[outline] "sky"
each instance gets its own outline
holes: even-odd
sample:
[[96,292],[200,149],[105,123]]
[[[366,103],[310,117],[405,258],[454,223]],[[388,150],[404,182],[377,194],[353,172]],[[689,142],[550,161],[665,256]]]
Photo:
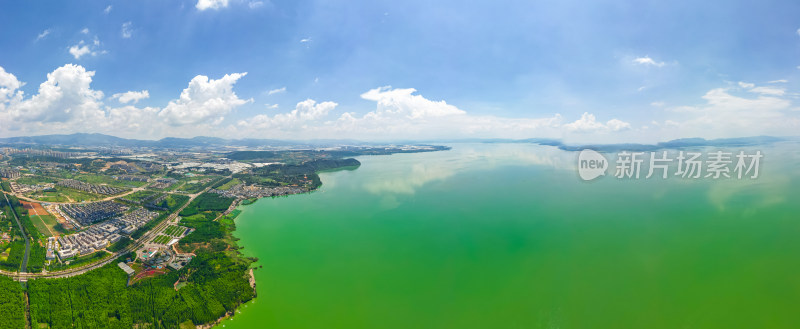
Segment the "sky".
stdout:
[[0,3],[0,137],[82,132],[146,139],[169,137],[215,136],[229,138],[407,140],[478,138],[558,138],[570,142],[653,142],[690,137],[719,138],[763,135],[796,136],[800,130],[800,2],[794,1],[448,1],[408,1],[114,0],[110,1],[7,1]]

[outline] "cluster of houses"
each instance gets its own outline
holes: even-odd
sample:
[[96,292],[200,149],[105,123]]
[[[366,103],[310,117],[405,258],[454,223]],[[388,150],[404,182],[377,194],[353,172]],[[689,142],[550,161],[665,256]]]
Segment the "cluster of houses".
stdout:
[[152,188],[159,189],[165,189],[177,182],[177,180],[172,178],[160,178],[155,180],[155,181],[151,186]]
[[66,217],[82,225],[89,225],[93,223],[113,217],[122,213],[128,209],[128,207],[120,203],[112,201],[104,201],[100,202],[79,204],[63,204],[58,207],[59,211]]
[[309,191],[305,188],[294,186],[265,187],[253,185],[237,184],[226,190],[211,189],[210,192],[219,194],[228,197],[242,199],[258,198],[303,193]]
[[119,175],[114,177],[118,180],[131,181],[140,182],[146,182],[150,179],[149,178],[145,176],[131,175]]
[[109,166],[113,170],[118,170],[126,173],[129,174],[140,172],[140,170],[136,167],[132,165],[124,163],[119,163]]
[[159,213],[140,208],[132,212],[105,222],[93,225],[81,232],[57,238],[59,247],[58,256],[63,260],[68,259],[77,255],[86,255],[106,247],[110,244],[118,241],[125,235],[131,234],[151,220],[158,216]]
[[113,195],[121,193],[125,191],[125,189],[117,188],[104,185],[100,185],[90,184],[83,182],[71,179],[66,179],[58,182],[57,185],[65,187],[79,190],[92,193],[104,195]]
[[11,188],[16,192],[21,193],[28,193],[40,191],[45,190],[50,190],[54,188],[54,183],[41,183],[33,185],[23,184],[16,183],[16,181],[11,181],[10,184]]
[[163,165],[151,162],[142,162],[138,165],[143,169],[149,171],[161,171],[165,168],[164,167]]

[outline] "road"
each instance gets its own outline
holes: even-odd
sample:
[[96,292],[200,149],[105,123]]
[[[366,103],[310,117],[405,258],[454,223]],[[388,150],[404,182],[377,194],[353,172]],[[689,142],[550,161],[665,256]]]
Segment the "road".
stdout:
[[30,241],[27,236],[20,222],[15,209],[11,205],[7,195],[3,193],[5,199],[12,211],[11,211],[19,228],[21,234],[26,244],[24,256],[21,266],[21,270],[20,273],[23,274],[27,271],[27,264],[29,256],[30,250]]
[[[177,217],[180,212],[194,200],[197,196],[210,190],[212,186],[220,181],[218,179],[200,192],[189,195],[190,199],[181,207],[175,211],[155,227],[124,249],[114,253],[98,262],[88,264],[78,267],[59,271],[43,273],[20,273],[8,272],[0,270],[0,275],[4,275],[20,281],[26,281],[30,279],[45,278],[62,278],[75,276],[83,274],[89,271],[103,266],[115,260],[121,256],[126,254],[139,248],[146,242],[151,240]],[[230,177],[228,176],[222,179]]]

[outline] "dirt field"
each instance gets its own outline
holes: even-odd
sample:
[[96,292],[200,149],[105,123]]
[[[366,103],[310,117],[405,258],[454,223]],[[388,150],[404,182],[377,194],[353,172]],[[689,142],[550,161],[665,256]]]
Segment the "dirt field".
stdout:
[[49,215],[50,213],[43,207],[42,207],[40,203],[34,203],[23,201],[22,202],[24,208],[28,210],[30,214],[37,215]]

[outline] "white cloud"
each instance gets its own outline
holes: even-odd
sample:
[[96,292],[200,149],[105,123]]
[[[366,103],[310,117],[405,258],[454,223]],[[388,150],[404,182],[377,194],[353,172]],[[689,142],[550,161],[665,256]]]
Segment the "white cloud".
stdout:
[[149,98],[149,90],[143,90],[138,92],[136,91],[130,91],[123,93],[118,93],[113,95],[112,98],[117,100],[121,103],[128,103],[132,101],[135,105],[139,100]]
[[665,132],[665,139],[669,139],[690,136],[713,138],[735,137],[759,135],[796,135],[796,131],[800,130],[800,118],[790,112],[793,108],[792,101],[784,96],[784,92],[763,89],[754,86],[750,91],[759,95],[754,98],[741,97],[733,95],[725,88],[718,88],[708,91],[702,98],[707,103],[696,106],[683,106],[668,108],[668,112],[671,116],[667,123],[673,127]]
[[608,132],[610,131],[615,132],[628,129],[632,128],[629,123],[616,119],[612,119],[604,123],[596,121],[596,117],[592,114],[585,112],[581,117],[581,118],[571,123],[565,124],[564,126],[568,131],[575,132]]
[[788,80],[784,79],[778,79],[780,80],[775,80],[769,81],[767,82],[771,84],[780,83],[788,83]]
[[[37,94],[27,98],[19,88],[24,85],[0,66],[0,135],[15,135],[53,133],[94,132],[109,133],[121,137],[156,138],[166,135],[193,136],[214,131],[224,115],[234,107],[250,101],[238,99],[232,90],[232,85],[246,73],[227,75],[215,81],[203,76],[195,77],[177,100],[172,101],[164,108],[152,107],[138,108],[134,106],[111,107],[103,104],[103,92],[92,89],[90,84],[95,73],[75,64],[68,64],[54,70],[40,86]],[[117,99],[122,103],[134,102],[149,96],[149,91],[143,91],[114,94],[111,99]]]
[[41,32],[41,33],[37,35],[36,41],[38,41],[44,38],[50,34],[51,33],[51,29],[47,29]]
[[83,45],[79,44],[77,45],[71,46],[69,49],[69,53],[73,55],[75,59],[79,59],[83,56],[87,54],[90,54],[91,52],[88,46],[84,44]]
[[105,15],[106,14],[109,14],[112,9],[112,5],[108,5],[104,10]]
[[335,108],[335,103],[329,102],[317,103],[311,99],[299,103],[293,111],[272,116],[260,115],[240,121],[235,127],[230,127],[228,131],[251,136],[306,139],[311,138],[349,138],[379,140],[385,140],[402,138],[407,139],[493,137],[521,138],[535,136],[556,137],[560,134],[561,115],[534,119],[526,118],[504,118],[492,116],[473,116],[458,108],[443,101],[433,101],[416,94],[414,89],[393,89],[389,87],[381,87],[362,93],[361,98],[376,102],[376,109],[361,115],[351,112],[342,113],[332,119],[328,117]]
[[273,89],[268,91],[267,94],[270,95],[282,93],[285,93],[286,91],[286,87],[280,87],[282,88]]
[[258,8],[263,6],[264,5],[263,1],[252,1],[248,3],[249,8],[252,9]]
[[417,91],[413,88],[403,89],[392,89],[388,86],[370,90],[362,94],[361,98],[378,102],[378,110],[376,113],[387,116],[403,116],[412,119],[418,119],[428,117],[439,117],[451,115],[461,115],[467,113],[443,101],[431,101],[419,95],[411,95]]
[[[750,92],[761,94],[770,95],[781,96],[785,94],[785,89],[778,87],[766,87],[762,86],[756,87],[756,85],[752,83],[738,82],[738,85],[742,88],[746,89]],[[786,80],[776,80],[768,83],[777,83],[786,82]]]
[[254,129],[273,129],[292,130],[300,128],[307,128],[306,124],[320,119],[324,117],[338,105],[336,102],[325,102],[319,103],[308,98],[307,100],[297,103],[295,109],[290,112],[277,114],[271,117],[267,115],[261,114],[247,120],[243,120],[238,123],[239,126]]
[[269,109],[276,109],[280,106],[277,104],[265,104],[268,110]]
[[198,0],[196,7],[197,9],[202,11],[208,9],[218,9],[223,8],[228,6],[228,0]]
[[750,89],[750,92],[769,95],[781,96],[785,94],[785,89],[781,88],[770,87],[766,87],[760,86],[762,87],[757,87]]
[[13,96],[18,89],[24,85],[24,83],[20,82],[14,75],[5,71],[3,67],[0,67],[0,110],[4,109],[4,104],[7,100]]
[[104,116],[101,107],[102,92],[90,89],[90,84],[94,75],[94,71],[87,71],[80,65],[68,64],[58,68],[47,75],[47,80],[39,85],[38,94],[26,99],[21,91],[4,106],[1,114],[4,119],[0,121],[24,123],[22,126],[33,125],[42,125],[52,122],[56,127],[60,123],[77,121],[92,124],[99,121],[95,120]]
[[304,38],[299,41],[302,43],[307,43],[312,41],[313,40],[309,37],[310,38]]
[[658,62],[648,56],[644,56],[646,57],[640,57],[633,60],[635,64],[650,66],[663,67],[665,64],[665,62]]
[[123,38],[131,38],[132,34],[132,22],[128,21],[128,22],[123,23],[121,27],[121,34]]
[[667,104],[665,102],[661,101],[653,101],[655,102],[651,102],[650,105],[656,107],[663,107]]
[[248,73],[227,74],[218,80],[210,80],[207,76],[199,75],[191,80],[188,87],[182,91],[179,99],[172,101],[159,113],[159,117],[165,119],[170,124],[176,126],[211,122],[216,123],[221,122],[226,114],[236,107],[252,101],[252,99],[246,100],[239,99],[232,89],[235,82]]
[[89,29],[87,28],[85,28],[80,31],[82,34],[87,34],[89,33]]
[[96,56],[99,54],[103,54],[107,52],[98,50],[100,43],[99,38],[95,37],[91,45],[82,40],[79,43],[68,48],[69,53],[77,60],[86,55]]
[[800,28],[799,29],[798,28],[796,32],[799,36],[800,34]]

